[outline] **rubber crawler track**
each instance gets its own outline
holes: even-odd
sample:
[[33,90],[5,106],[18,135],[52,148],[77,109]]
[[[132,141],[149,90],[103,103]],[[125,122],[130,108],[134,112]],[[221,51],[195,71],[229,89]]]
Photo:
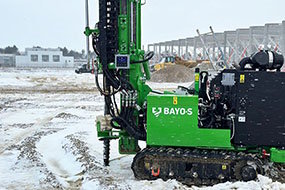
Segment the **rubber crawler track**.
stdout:
[[[258,174],[266,175],[271,178],[270,173],[264,169],[264,165],[268,165],[268,160],[262,160],[258,155],[241,152],[228,151],[210,150],[191,149],[173,148],[161,147],[159,148],[146,148],[137,154],[134,158],[132,165],[132,169],[136,178],[142,180],[154,180],[160,178],[164,180],[175,179],[187,185],[194,185],[198,186],[205,185],[214,185],[223,182],[229,181],[233,182],[238,181],[247,181],[244,176],[247,176],[249,180],[255,179]],[[283,172],[280,170],[284,170],[284,165],[271,164],[271,168],[267,168],[268,171],[274,170],[278,172]],[[254,168],[255,170],[254,175],[247,175],[245,167]]]

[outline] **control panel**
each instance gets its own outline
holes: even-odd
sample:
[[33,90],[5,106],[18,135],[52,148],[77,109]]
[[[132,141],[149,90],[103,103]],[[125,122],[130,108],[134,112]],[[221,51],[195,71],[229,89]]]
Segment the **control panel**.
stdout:
[[117,54],[116,56],[115,54],[115,67],[118,69],[129,69],[130,67],[130,56],[128,55]]

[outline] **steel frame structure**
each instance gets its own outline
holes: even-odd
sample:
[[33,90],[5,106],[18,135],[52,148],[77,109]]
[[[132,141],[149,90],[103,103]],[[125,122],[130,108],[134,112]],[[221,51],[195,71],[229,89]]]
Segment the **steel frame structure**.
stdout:
[[[199,36],[191,37],[183,39],[174,40],[150,44],[146,47],[148,51],[154,51],[156,55],[155,58],[159,60],[162,56],[169,55],[176,55],[188,60],[205,59],[211,59],[214,61],[218,61],[222,55],[225,62],[230,63],[235,63],[239,62],[242,58],[249,55],[257,50],[260,44],[263,44],[266,49],[269,45],[271,50],[278,51],[284,54],[285,50],[285,20],[281,23],[269,23],[262,26],[252,26],[248,28],[241,28],[234,31],[226,31],[222,33],[214,33],[212,31],[203,35],[203,40],[201,40]],[[209,57],[207,54],[208,51]]]

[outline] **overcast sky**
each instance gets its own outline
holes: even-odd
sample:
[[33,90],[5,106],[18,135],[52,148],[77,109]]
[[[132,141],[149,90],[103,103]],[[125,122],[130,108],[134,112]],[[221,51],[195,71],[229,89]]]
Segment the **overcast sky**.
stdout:
[[[216,32],[221,32],[225,30],[230,30],[238,28],[244,28],[253,25],[263,25],[266,23],[281,23],[285,18],[285,0],[182,0],[147,0],[147,4],[143,6],[143,44],[189,37],[196,35],[195,31],[198,27],[202,32],[208,32],[211,24]],[[65,46],[71,49],[80,50],[85,48],[85,39],[83,33],[85,24],[84,7],[84,0],[0,0],[0,47],[4,47],[10,45],[17,45],[22,51],[26,47],[38,46],[47,47],[61,47]],[[98,0],[90,0],[90,18],[92,26],[98,21]]]

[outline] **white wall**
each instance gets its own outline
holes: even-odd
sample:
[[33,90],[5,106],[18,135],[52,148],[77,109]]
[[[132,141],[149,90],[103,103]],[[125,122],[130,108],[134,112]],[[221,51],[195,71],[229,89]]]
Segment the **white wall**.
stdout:
[[[53,68],[70,67],[74,67],[74,58],[72,57],[65,57],[63,56],[61,51],[57,49],[48,49],[33,48],[29,49],[26,49],[26,51],[25,55],[17,56],[16,57],[16,67],[38,67]],[[48,59],[44,60],[44,59],[48,57]],[[59,58],[59,60],[55,59]]]
[[0,54],[0,67],[15,67],[15,55],[9,54]]

